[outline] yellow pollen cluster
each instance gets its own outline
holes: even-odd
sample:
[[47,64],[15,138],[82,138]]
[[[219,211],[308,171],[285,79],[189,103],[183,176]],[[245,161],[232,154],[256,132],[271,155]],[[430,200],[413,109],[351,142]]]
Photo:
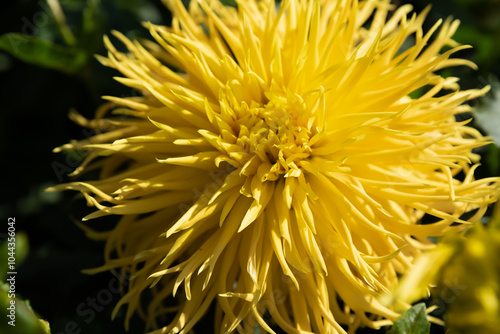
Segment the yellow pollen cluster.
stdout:
[[232,159],[227,161],[236,168],[241,168],[240,174],[250,176],[257,173],[262,181],[276,181],[281,174],[285,177],[299,177],[302,161],[307,160],[312,150],[311,146],[318,138],[313,136],[319,132],[311,126],[310,112],[299,96],[284,97],[277,94],[272,94],[264,107],[253,101],[249,105],[245,102],[240,103],[236,100],[226,108],[221,109],[229,111],[226,116],[222,111],[218,123],[222,126],[221,137],[207,131],[200,132],[204,137],[209,140],[224,153]]

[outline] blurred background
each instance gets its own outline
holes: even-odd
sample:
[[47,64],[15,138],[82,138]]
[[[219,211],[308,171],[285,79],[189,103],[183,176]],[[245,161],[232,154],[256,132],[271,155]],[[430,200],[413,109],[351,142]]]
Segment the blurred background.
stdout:
[[[33,317],[28,305],[43,319],[47,320],[53,333],[124,333],[122,308],[115,321],[111,321],[111,313],[119,297],[115,276],[111,273],[92,275],[81,274],[81,270],[102,265],[103,243],[89,240],[74,223],[90,211],[82,201],[76,201],[73,193],[43,193],[44,188],[70,179],[66,176],[81,162],[81,155],[52,154],[52,149],[74,139],[84,139],[90,134],[72,123],[67,116],[70,109],[74,109],[90,119],[101,102],[101,95],[132,96],[135,92],[113,81],[112,77],[119,74],[102,66],[94,59],[93,54],[106,55],[101,37],[114,29],[124,32],[129,38],[148,37],[147,31],[141,25],[142,20],[160,24],[168,24],[171,16],[159,0],[31,0],[6,0],[0,6],[0,102],[1,108],[0,135],[2,182],[0,197],[0,215],[3,226],[7,226],[7,217],[15,217],[18,242],[16,292],[21,299],[28,301],[18,317],[25,317],[27,329],[6,327],[5,320],[0,320],[0,333],[43,333],[38,324],[30,324]],[[463,89],[492,86],[491,92],[481,100],[472,102],[478,111],[473,125],[500,142],[500,83],[500,0],[441,0],[431,1],[415,0],[411,1],[394,1],[398,4],[411,3],[418,13],[431,3],[433,7],[426,22],[428,30],[438,19],[450,16],[460,19],[462,23],[455,37],[458,42],[473,45],[473,49],[460,52],[454,56],[473,60],[479,67],[478,72],[464,67],[445,69],[442,74],[461,77],[460,84]],[[500,175],[498,145],[492,144],[477,151],[484,157],[478,175],[483,176]],[[6,228],[0,229],[0,280],[5,281],[7,257]],[[136,316],[128,333],[143,333],[143,323]],[[197,332],[204,333],[212,326],[210,316],[201,323]],[[4,291],[0,301],[2,316],[7,302]],[[444,333],[445,328],[433,325],[431,333]],[[112,218],[101,220],[97,223],[104,227],[112,223]],[[459,297],[450,301],[436,303],[446,308]],[[437,316],[443,318],[445,314],[443,310]],[[376,333],[369,329],[361,333]]]

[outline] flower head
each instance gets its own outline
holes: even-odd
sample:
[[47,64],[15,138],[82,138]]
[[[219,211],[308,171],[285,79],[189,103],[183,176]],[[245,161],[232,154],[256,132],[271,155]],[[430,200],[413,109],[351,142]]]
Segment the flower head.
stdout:
[[[488,142],[480,133],[454,117],[470,109],[464,102],[484,94],[488,89],[460,91],[455,78],[437,75],[439,69],[457,65],[475,66],[466,60],[449,57],[461,49],[451,38],[459,23],[451,20],[439,22],[425,34],[421,28],[427,12],[412,15],[409,4],[395,9],[388,0],[285,0],[278,6],[271,0],[238,1],[237,9],[211,0],[192,1],[186,9],[179,0],[166,1],[173,14],[171,28],[145,23],[155,41],[131,41],[118,32],[113,33],[130,51],[122,54],[105,38],[109,55],[98,60],[124,74],[116,80],[143,93],[141,97],[104,97],[111,102],[100,109],[96,120],[88,121],[73,113],[72,117],[82,125],[104,132],[86,141],[69,143],[60,149],[84,149],[90,153],[78,172],[92,166],[102,171],[99,180],[69,183],[55,188],[80,190],[97,210],[84,219],[110,215],[122,216],[115,228],[104,234],[88,233],[106,239],[106,264],[94,271],[122,268],[134,278],[117,307],[128,304],[127,319],[136,311],[146,319],[150,328],[164,327],[165,332],[187,333],[215,300],[216,333],[251,331],[257,326],[270,333],[277,326],[289,333],[344,333],[361,325],[376,327],[392,323],[402,311],[381,304],[377,297],[390,292],[421,250],[433,246],[427,237],[444,235],[478,220],[498,195],[498,178],[475,180],[474,173],[479,157],[471,150]],[[141,302],[141,294],[151,286],[152,298],[145,308]],[[170,322],[158,323],[159,315],[174,312]],[[432,224],[419,223],[425,213],[436,218]],[[171,295],[177,298],[173,309]],[[425,91],[416,98],[418,89]]]

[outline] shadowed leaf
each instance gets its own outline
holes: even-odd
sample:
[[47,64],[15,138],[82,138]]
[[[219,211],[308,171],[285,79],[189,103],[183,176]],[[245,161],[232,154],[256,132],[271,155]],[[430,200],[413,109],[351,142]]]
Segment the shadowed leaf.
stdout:
[[428,321],[424,302],[414,306],[405,312],[402,317],[397,320],[387,334],[428,334],[430,331],[430,325]]
[[84,51],[74,48],[67,48],[39,38],[18,33],[9,33],[0,36],[0,49],[8,52],[17,58],[31,64],[43,67],[57,70],[68,73],[73,73],[78,71],[86,62],[87,56]]

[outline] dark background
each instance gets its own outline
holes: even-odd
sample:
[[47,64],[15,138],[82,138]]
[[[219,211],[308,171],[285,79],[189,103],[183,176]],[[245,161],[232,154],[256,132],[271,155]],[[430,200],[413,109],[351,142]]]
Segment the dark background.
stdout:
[[[18,59],[10,53],[0,51],[0,130],[1,166],[0,219],[6,222],[8,217],[16,217],[16,232],[24,231],[29,241],[29,255],[18,268],[16,288],[21,297],[30,301],[33,308],[41,317],[49,322],[53,333],[124,333],[122,311],[114,322],[110,320],[112,310],[119,297],[118,293],[106,293],[115,282],[113,274],[84,275],[80,270],[102,265],[103,243],[90,241],[73,222],[89,212],[82,201],[75,201],[74,193],[43,193],[46,187],[67,180],[66,174],[72,170],[79,158],[51,153],[52,149],[65,143],[70,139],[83,139],[86,133],[67,118],[68,111],[73,107],[87,118],[92,117],[102,95],[127,96],[134,95],[133,91],[114,82],[112,78],[118,72],[102,67],[91,55],[105,53],[102,43],[102,35],[115,28],[130,37],[148,36],[139,23],[144,20],[167,24],[171,17],[159,0],[109,1],[61,0],[68,24],[78,39],[74,47],[87,59],[80,65],[61,69],[45,64],[34,65]],[[440,18],[452,15],[463,22],[455,37],[457,41],[475,46],[473,50],[461,51],[457,56],[475,61],[481,69],[476,72],[464,67],[447,70],[446,75],[460,76],[462,88],[479,88],[495,82],[500,73],[500,5],[498,1],[474,0],[435,0],[432,11],[426,21],[427,29]],[[43,1],[25,1],[4,1],[0,8],[0,34],[17,32],[39,37],[61,46],[65,44],[52,17],[48,13]],[[498,175],[498,150],[493,144],[482,150],[485,161],[480,172],[484,175]],[[130,329],[131,334],[143,332],[142,322],[135,316]],[[431,1],[411,1],[418,13]],[[201,325],[200,333],[204,333],[212,326],[209,317]],[[495,95],[494,89],[485,100],[473,102],[480,106]],[[94,297],[97,304],[92,313],[90,305]],[[433,333],[444,332],[441,328],[435,327]],[[43,62],[43,58],[27,62]],[[104,218],[99,224],[109,224]],[[367,334],[374,331],[362,330]]]

